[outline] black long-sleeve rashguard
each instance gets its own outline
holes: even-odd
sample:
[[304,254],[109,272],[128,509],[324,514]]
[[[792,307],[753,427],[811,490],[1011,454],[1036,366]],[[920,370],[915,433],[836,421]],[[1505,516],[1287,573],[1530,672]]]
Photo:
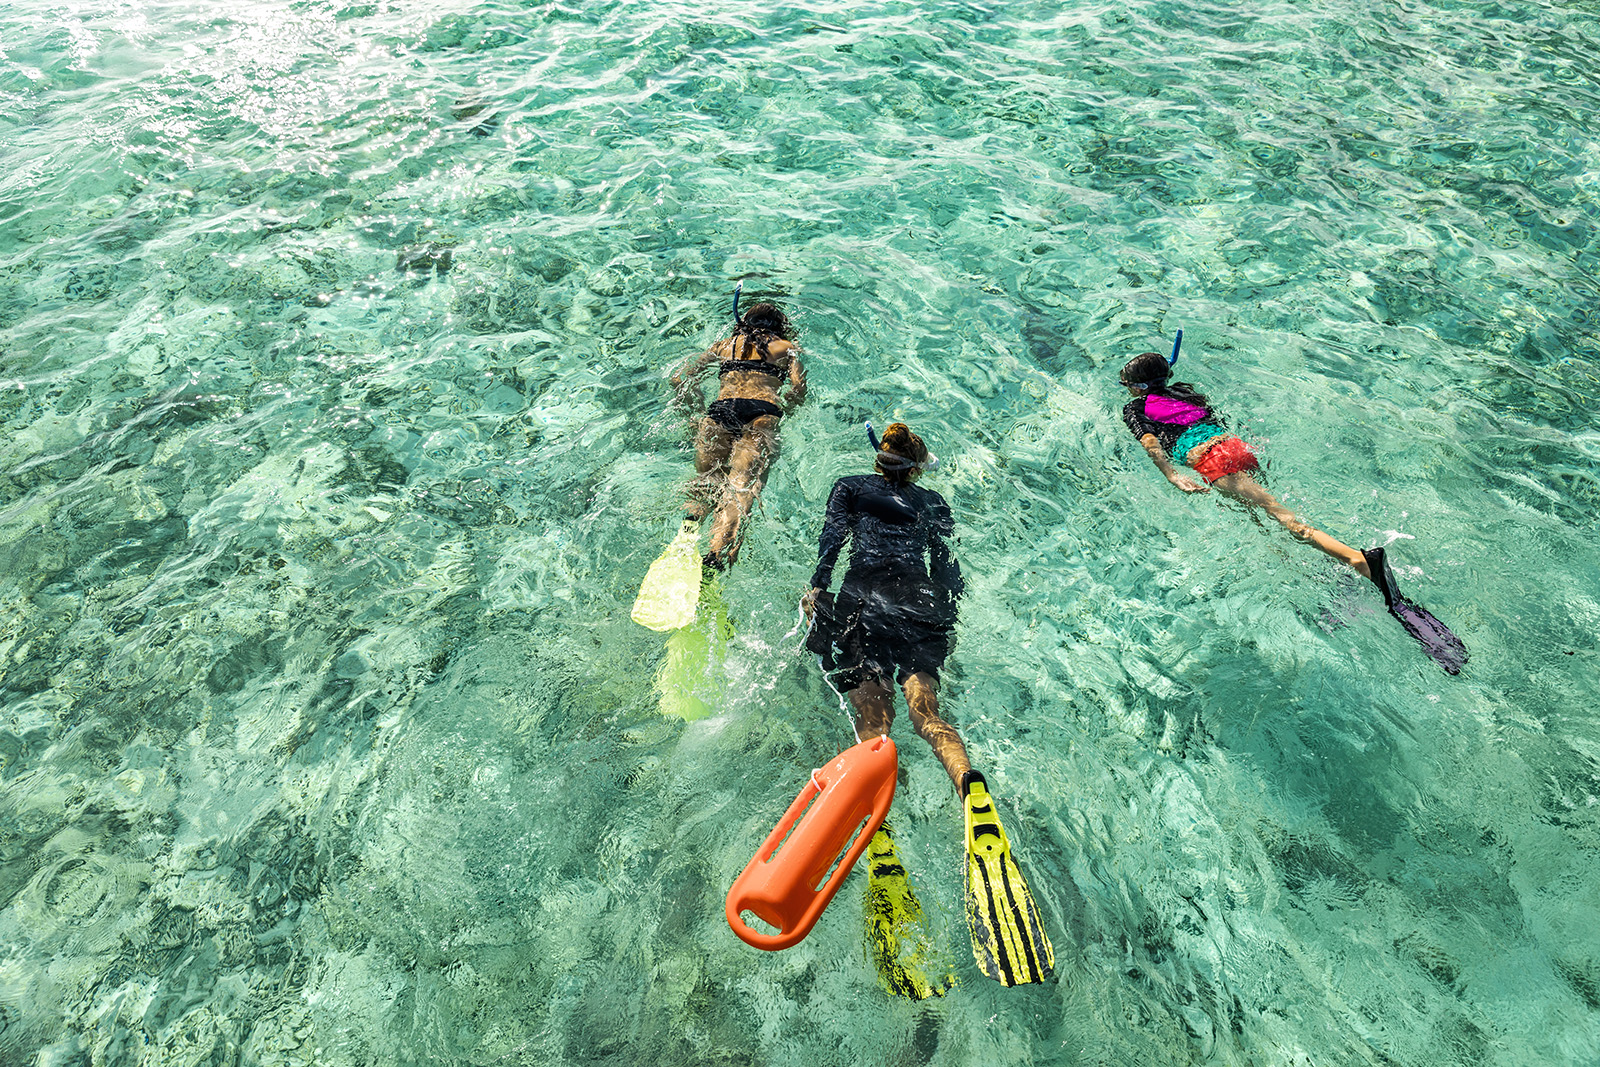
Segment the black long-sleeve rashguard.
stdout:
[[946,542],[955,529],[951,509],[939,493],[908,483],[896,484],[877,474],[839,478],[830,494],[819,546],[819,560],[811,585],[824,590],[830,585],[834,566],[846,541],[854,537],[844,585],[869,586],[886,577],[900,580],[919,576],[940,599],[953,599],[964,590],[960,569]]
[[850,541],[850,555],[828,636],[834,647],[824,658],[830,670],[846,669],[845,689],[872,675],[900,680],[922,670],[936,675],[948,652],[950,632],[957,617],[956,601],[965,588],[958,563],[949,549],[955,526],[950,508],[939,493],[908,483],[895,484],[877,474],[838,479],[828,501],[813,588],[827,589],[841,549]]

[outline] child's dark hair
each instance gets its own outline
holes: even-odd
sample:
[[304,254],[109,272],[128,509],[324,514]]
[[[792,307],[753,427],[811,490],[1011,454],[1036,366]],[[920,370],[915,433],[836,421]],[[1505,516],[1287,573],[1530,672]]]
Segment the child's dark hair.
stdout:
[[1126,364],[1120,373],[1120,380],[1124,386],[1141,385],[1155,387],[1165,383],[1171,373],[1168,361],[1157,352],[1145,352],[1135,357]]
[[1124,386],[1142,386],[1150,394],[1170,396],[1209,409],[1209,400],[1189,384],[1169,381],[1170,367],[1165,357],[1156,352],[1145,352],[1129,361],[1121,371],[1120,380]]

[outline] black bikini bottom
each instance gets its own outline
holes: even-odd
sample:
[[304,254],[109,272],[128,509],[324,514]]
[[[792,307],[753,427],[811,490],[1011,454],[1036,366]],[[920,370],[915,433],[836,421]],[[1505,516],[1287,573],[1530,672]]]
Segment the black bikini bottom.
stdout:
[[709,406],[706,413],[709,418],[730,430],[739,431],[762,416],[782,417],[782,410],[776,405],[768,401],[756,399],[734,398],[717,400]]

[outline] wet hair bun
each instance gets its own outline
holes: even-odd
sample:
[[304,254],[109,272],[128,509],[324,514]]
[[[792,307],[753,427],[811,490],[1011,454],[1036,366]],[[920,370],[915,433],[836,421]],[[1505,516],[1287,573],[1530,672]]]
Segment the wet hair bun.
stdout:
[[928,446],[924,445],[921,438],[911,432],[904,422],[890,422],[890,429],[883,430],[882,450],[901,456],[913,462],[921,462],[928,458]]
[[[881,451],[905,458],[913,465],[925,463],[929,456],[929,451],[923,440],[904,423],[894,422],[887,427],[880,441]],[[905,471],[894,472],[903,477],[911,469],[909,465]]]

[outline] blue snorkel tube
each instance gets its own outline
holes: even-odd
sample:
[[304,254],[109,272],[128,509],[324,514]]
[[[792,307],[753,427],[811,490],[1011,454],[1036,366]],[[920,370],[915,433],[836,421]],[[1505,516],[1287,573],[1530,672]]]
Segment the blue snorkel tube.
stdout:
[[739,305],[742,292],[742,280],[737,282],[733,293],[732,308],[732,314],[736,324],[740,321]]
[[1183,336],[1183,331],[1180,327],[1176,332],[1175,339],[1171,354],[1167,361],[1168,367],[1174,366],[1179,357],[1179,353]]

